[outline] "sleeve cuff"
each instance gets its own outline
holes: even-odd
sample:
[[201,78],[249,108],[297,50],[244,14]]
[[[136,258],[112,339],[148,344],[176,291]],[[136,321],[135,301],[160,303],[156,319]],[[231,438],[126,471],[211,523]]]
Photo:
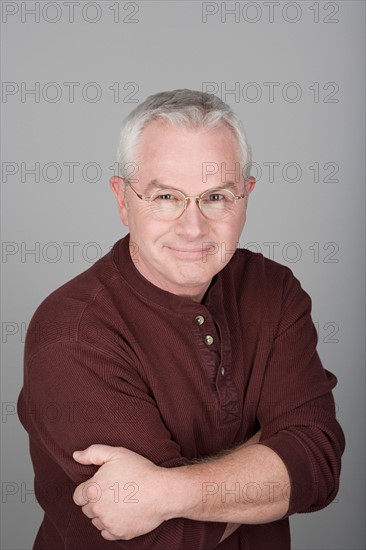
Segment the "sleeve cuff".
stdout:
[[[299,441],[295,435],[287,431],[285,432],[279,432],[267,439],[261,440],[258,444],[262,444],[273,450],[281,459],[285,465],[289,475],[291,486],[291,490],[289,500],[289,507],[284,519],[295,513],[304,512],[310,507],[316,496],[316,488],[314,482],[314,474],[311,467],[311,458],[306,448],[301,441]],[[289,487],[283,487],[283,496],[289,495]]]

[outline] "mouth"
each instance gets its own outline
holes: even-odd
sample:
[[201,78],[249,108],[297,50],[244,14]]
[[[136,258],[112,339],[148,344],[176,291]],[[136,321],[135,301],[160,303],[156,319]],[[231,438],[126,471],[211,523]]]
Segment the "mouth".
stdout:
[[171,246],[167,246],[170,252],[176,257],[181,259],[197,261],[198,260],[202,260],[204,256],[205,252],[205,247],[195,248],[175,247]]

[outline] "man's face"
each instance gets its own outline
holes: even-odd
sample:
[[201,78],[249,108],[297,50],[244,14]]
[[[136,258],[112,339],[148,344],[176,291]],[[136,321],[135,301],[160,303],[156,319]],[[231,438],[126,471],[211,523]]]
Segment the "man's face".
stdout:
[[[246,218],[246,198],[236,201],[234,212],[223,219],[212,221],[205,218],[199,209],[194,199],[189,201],[187,208],[178,219],[171,221],[157,219],[151,212],[149,203],[141,200],[130,188],[126,195],[122,178],[112,177],[111,185],[118,202],[122,222],[130,228],[130,251],[136,267],[143,276],[156,286],[177,295],[190,297],[200,302],[214,275],[228,263],[236,249]],[[159,121],[153,121],[143,130],[139,144],[139,168],[132,185],[138,193],[149,197],[160,185],[180,190],[187,196],[197,196],[208,189],[228,187],[236,195],[244,193],[244,181],[241,169],[233,173],[240,160],[237,144],[232,132],[224,125],[209,130],[205,129],[195,130],[182,127],[172,127]],[[247,193],[251,192],[255,184],[254,178],[248,178]]]

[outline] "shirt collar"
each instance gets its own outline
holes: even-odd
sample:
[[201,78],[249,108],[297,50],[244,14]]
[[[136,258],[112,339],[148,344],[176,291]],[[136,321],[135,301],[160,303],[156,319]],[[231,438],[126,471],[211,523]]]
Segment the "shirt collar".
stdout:
[[128,284],[133,292],[137,293],[141,298],[178,314],[197,314],[207,307],[215,309],[221,309],[222,299],[222,279],[221,272],[214,276],[201,304],[188,298],[175,295],[156,286],[149,281],[136,269],[129,250],[130,235],[128,234],[114,245],[112,250],[113,260],[122,277]]

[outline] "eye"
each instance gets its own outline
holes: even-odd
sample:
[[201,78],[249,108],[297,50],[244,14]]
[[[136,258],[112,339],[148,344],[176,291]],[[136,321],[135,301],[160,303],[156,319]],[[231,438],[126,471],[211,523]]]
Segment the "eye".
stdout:
[[154,198],[155,201],[173,201],[177,200],[177,197],[174,195],[170,193],[158,193]]
[[226,197],[222,194],[216,193],[211,193],[205,198],[210,202],[216,202],[220,201],[225,200]]
[[221,204],[221,205],[225,203],[227,199],[226,195],[215,191],[208,194],[202,197],[202,203],[208,205]]

